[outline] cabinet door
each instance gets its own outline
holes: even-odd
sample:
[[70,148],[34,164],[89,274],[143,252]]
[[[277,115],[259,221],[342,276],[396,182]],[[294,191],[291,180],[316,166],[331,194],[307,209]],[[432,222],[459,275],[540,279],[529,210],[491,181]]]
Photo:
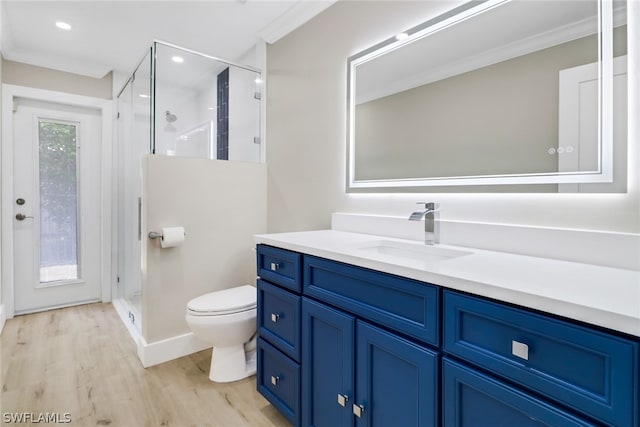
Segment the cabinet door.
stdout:
[[388,332],[358,320],[356,328],[357,343],[356,376],[356,388],[357,394],[353,409],[357,416],[357,427],[380,426],[425,427],[438,425],[438,355],[434,352]]
[[289,358],[262,338],[258,338],[257,347],[257,377],[256,379],[258,391],[296,427],[300,427],[300,394],[301,390],[300,375],[300,365]]
[[355,321],[353,317],[303,297],[302,308],[302,332],[303,338],[302,361],[302,425],[312,427],[348,427],[353,425],[354,419],[351,410],[354,393],[354,339]]
[[456,362],[449,360],[445,357],[443,361],[443,427],[541,427],[545,426],[582,427],[597,425],[577,418],[553,406],[490,377]]

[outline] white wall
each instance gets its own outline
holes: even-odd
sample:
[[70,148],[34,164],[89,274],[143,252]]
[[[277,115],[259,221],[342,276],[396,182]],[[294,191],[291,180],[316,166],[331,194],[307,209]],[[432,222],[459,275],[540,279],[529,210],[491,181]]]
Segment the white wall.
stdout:
[[[143,267],[143,336],[147,344],[189,333],[184,317],[187,301],[202,294],[243,284],[254,284],[256,275],[253,234],[266,232],[266,168],[264,164],[159,156],[146,156],[144,163],[145,196],[144,201],[143,251],[146,251],[146,263]],[[185,226],[186,238],[183,246],[161,249],[158,241],[146,239],[148,232],[171,226]]]
[[398,1],[360,2],[340,1],[298,29],[268,47],[267,151],[268,165],[268,228],[272,232],[329,228],[331,211],[362,212],[406,216],[414,210],[416,201],[431,200],[441,203],[441,218],[446,219],[632,232],[640,232],[640,200],[639,159],[640,123],[634,119],[640,115],[639,95],[640,3],[631,1],[629,5],[629,136],[629,186],[626,194],[373,194],[347,194],[345,190],[346,126],[346,82],[347,58],[356,53],[453,7],[455,2]]

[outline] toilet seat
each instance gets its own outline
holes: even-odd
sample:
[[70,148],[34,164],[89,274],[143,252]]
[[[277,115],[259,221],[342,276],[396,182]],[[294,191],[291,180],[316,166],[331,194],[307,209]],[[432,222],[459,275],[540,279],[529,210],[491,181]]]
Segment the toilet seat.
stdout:
[[196,316],[218,316],[243,312],[255,309],[257,305],[257,295],[256,288],[250,285],[245,285],[205,294],[190,300],[187,305],[187,310],[189,314]]

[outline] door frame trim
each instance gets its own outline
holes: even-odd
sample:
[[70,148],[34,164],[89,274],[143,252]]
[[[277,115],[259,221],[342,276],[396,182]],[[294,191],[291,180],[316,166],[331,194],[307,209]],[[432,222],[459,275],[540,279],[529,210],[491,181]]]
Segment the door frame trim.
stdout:
[[0,307],[4,306],[4,312],[7,319],[14,318],[14,298],[13,205],[13,99],[17,97],[97,109],[101,110],[101,174],[100,179],[101,197],[100,219],[101,237],[100,278],[101,298],[103,302],[111,301],[112,295],[111,285],[113,276],[112,251],[112,165],[113,101],[109,99],[91,97],[28,87],[6,84],[2,84],[2,119],[1,168],[2,191],[1,250],[2,257],[1,268],[2,289]]

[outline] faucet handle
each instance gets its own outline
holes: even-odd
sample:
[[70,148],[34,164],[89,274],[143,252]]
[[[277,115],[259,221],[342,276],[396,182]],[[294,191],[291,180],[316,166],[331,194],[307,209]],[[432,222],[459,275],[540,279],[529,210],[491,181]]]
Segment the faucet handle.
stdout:
[[427,210],[436,210],[439,208],[439,204],[434,202],[416,202],[416,204],[423,204]]

